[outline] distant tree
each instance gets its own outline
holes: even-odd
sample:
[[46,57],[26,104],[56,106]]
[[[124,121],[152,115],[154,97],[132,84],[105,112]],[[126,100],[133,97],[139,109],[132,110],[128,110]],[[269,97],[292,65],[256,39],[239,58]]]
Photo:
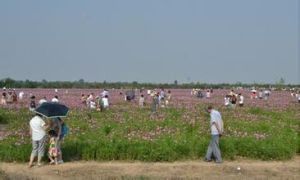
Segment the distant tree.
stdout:
[[284,85],[285,83],[285,81],[283,77],[281,77],[278,83],[281,85]]
[[84,84],[85,80],[84,82],[84,79],[80,78],[82,79],[80,79],[77,81],[81,84]]
[[10,78],[6,78],[2,80],[5,87],[11,88],[15,86],[16,81]]
[[174,82],[175,87],[176,86],[178,85],[178,81],[176,79]]
[[133,81],[132,83],[133,87],[137,88],[138,86],[138,82],[137,81]]

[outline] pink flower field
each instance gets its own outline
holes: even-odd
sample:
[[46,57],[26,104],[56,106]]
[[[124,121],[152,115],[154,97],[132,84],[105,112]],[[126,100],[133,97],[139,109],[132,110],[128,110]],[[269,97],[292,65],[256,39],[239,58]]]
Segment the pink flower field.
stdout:
[[[16,89],[17,95],[21,90],[25,93],[23,101],[16,104],[9,105],[10,108],[15,108],[28,107],[30,99],[30,94],[35,95],[37,105],[40,98],[46,97],[49,102],[56,94],[59,98],[60,102],[66,105],[72,109],[83,109],[87,107],[81,103],[81,94],[87,95],[94,92],[94,97],[99,96],[102,91],[101,89],[58,89],[58,92],[55,92],[55,89]],[[196,97],[191,95],[191,90],[185,89],[171,89],[172,95],[171,106],[176,107],[180,107],[191,108],[199,104],[211,104],[214,106],[220,107],[224,105],[224,96],[230,92],[230,90],[214,90],[212,94],[211,98],[204,98],[200,99]],[[288,91],[275,91],[271,92],[271,96],[268,100],[250,99],[250,90],[236,90],[235,93],[242,93],[245,98],[245,107],[261,107],[270,109],[281,110],[287,109],[289,107],[300,106],[296,98],[291,96]],[[109,91],[109,99],[112,109],[114,106],[118,106],[124,103],[124,93],[127,90],[111,89]],[[151,97],[146,94],[146,91],[144,91],[145,98],[148,105],[151,104]],[[136,91],[136,101],[131,102],[137,104],[138,104],[137,100],[140,94],[139,91]],[[122,91],[123,95],[119,95]],[[202,92],[205,94],[205,91]]]

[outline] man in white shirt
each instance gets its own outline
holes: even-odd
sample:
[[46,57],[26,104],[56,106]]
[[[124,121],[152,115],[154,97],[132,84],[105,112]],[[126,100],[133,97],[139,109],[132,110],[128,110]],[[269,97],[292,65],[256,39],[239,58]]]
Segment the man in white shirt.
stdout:
[[33,162],[36,156],[38,156],[38,158],[37,165],[40,166],[41,165],[41,161],[44,155],[45,151],[46,135],[46,131],[45,131],[48,127],[42,118],[42,116],[37,114],[37,115],[30,120],[30,131],[32,142],[32,150],[30,158],[29,167],[31,167],[33,166]]
[[224,105],[227,107],[229,107],[230,103],[230,99],[229,95],[226,95],[224,99]]
[[90,100],[90,109],[96,109],[96,102],[92,100],[91,102]]
[[108,90],[104,89],[104,90],[101,94],[101,96],[103,99],[106,95],[108,98],[109,94]]
[[43,98],[39,100],[39,105],[43,104],[43,103],[47,102],[47,101],[46,97],[43,97]]
[[106,96],[102,98],[103,107],[106,108],[110,107],[109,106],[108,97],[106,94]]
[[206,94],[206,98],[210,98],[211,96],[211,94],[210,90],[207,90]]
[[58,97],[59,96],[54,96],[54,97],[51,101],[51,102],[58,103],[59,102]]
[[24,92],[22,90],[19,94],[19,100],[23,100],[24,96]]
[[223,131],[223,123],[221,115],[218,111],[213,109],[212,106],[209,106],[207,110],[210,114],[210,120],[211,134],[212,138],[208,147],[207,152],[205,157],[205,161],[209,162],[212,161],[212,157],[214,157],[217,164],[218,163],[222,163],[221,152],[219,146],[219,137],[222,135]]
[[242,107],[243,107],[244,103],[244,95],[243,97],[241,93],[239,93],[239,106]]

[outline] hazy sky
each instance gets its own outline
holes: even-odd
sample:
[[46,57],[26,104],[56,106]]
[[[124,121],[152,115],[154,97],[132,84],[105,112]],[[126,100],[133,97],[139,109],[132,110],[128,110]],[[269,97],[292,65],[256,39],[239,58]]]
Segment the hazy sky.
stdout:
[[299,83],[299,12],[300,2],[296,0],[104,0],[0,0],[0,79],[9,77],[20,80],[78,80],[82,78],[88,81],[105,81],[174,82],[175,79],[180,82],[208,82],[212,83],[225,82],[265,82],[274,83],[282,77],[289,83]]

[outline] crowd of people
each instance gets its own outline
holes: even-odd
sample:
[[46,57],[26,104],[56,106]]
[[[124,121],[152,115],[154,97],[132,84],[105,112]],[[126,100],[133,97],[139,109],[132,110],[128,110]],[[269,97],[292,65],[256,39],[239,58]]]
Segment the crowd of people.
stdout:
[[229,94],[227,94],[224,98],[224,105],[227,107],[235,108],[238,103],[239,108],[244,106],[244,95],[243,97],[242,93],[238,93],[238,94],[233,90],[231,90]]
[[[194,89],[196,88],[192,89],[191,94],[192,96],[196,96],[198,98],[209,98],[207,99],[211,98],[211,97],[213,93],[213,89],[209,89],[201,91],[203,90],[199,89]],[[203,93],[204,92],[206,93]]]
[[293,88],[291,90],[290,88],[291,95],[292,97],[297,99],[300,104],[300,90],[295,90],[297,89]]
[[108,90],[104,89],[104,90],[100,95],[95,97],[95,94],[93,93],[91,93],[88,95],[87,96],[84,94],[81,95],[81,103],[89,109],[94,110],[92,109],[96,109],[98,111],[102,111],[109,108],[109,94]]
[[15,104],[18,102],[18,96],[15,89],[10,89],[6,90],[6,88],[3,88],[2,97],[1,95],[1,100],[0,104],[2,105],[6,105]]

